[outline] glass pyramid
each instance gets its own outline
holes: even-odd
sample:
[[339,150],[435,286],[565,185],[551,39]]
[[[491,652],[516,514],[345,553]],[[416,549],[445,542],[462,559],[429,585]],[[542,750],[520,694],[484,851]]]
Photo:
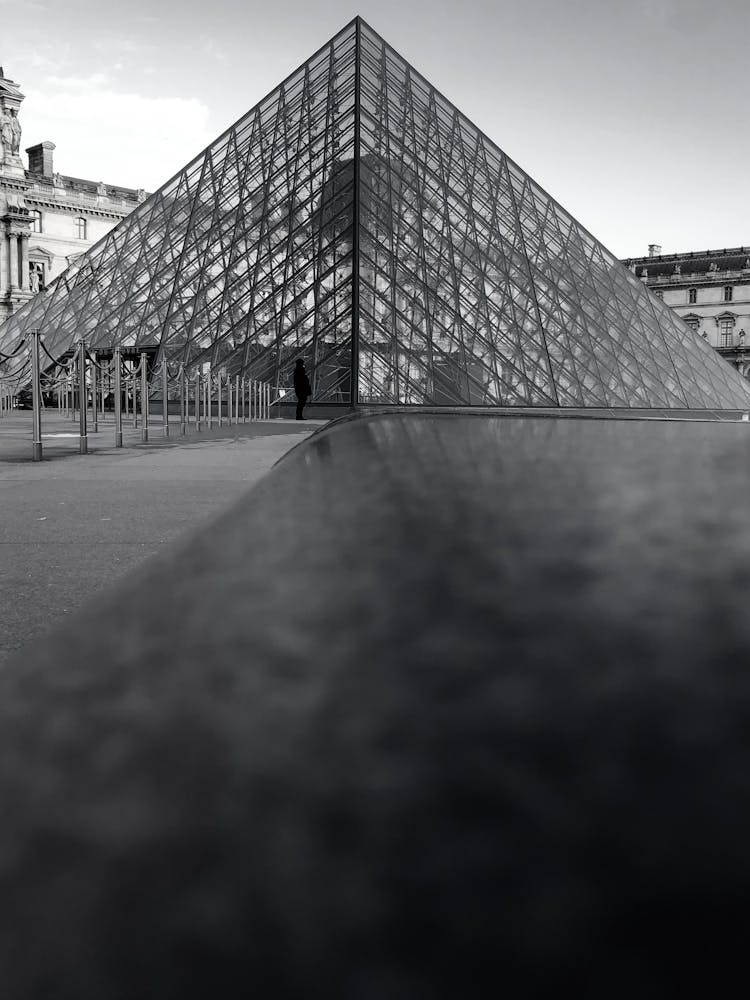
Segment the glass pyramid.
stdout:
[[[358,17],[0,329],[0,350],[8,356],[30,330],[40,329],[50,354],[61,357],[82,336],[95,351],[120,346],[159,352],[171,364],[219,366],[237,374],[287,386],[296,357],[305,357],[315,400],[360,404],[687,408],[744,408],[750,405],[750,387],[738,374]],[[25,348],[6,364],[6,376],[24,363]]]

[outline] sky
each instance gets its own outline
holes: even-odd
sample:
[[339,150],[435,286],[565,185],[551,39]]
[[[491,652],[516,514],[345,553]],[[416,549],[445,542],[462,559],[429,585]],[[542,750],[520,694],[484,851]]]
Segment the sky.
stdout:
[[747,48],[750,37],[750,4],[745,0],[500,0],[357,0],[356,7],[341,0],[118,0],[0,0],[0,64],[27,97],[21,108],[22,150],[46,139],[55,143],[55,168],[62,174],[155,191],[358,14],[618,257],[644,256],[650,243],[660,244],[667,253],[750,245],[750,130],[747,126]]

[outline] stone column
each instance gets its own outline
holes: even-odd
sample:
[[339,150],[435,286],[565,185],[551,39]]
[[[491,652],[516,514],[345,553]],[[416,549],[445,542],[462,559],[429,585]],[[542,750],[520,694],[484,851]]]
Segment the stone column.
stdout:
[[23,291],[29,291],[30,287],[29,278],[29,238],[28,234],[22,234],[19,238],[19,244],[21,263],[21,287]]
[[8,261],[9,257],[9,241],[5,227],[0,222],[0,297],[3,297],[7,292],[9,288],[9,265]]
[[8,231],[8,270],[9,288],[12,293],[18,290],[18,242],[17,238],[18,234],[16,230],[9,226]]

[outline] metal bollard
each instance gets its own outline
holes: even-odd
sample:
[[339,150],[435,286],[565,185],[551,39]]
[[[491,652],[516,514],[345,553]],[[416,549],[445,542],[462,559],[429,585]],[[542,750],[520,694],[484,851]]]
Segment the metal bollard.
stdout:
[[131,402],[131,415],[133,428],[138,428],[137,395],[137,374],[135,369],[132,369],[129,378],[129,382],[131,393],[130,404]]
[[149,408],[147,372],[147,355],[142,351],[140,364],[141,374],[141,404],[142,426],[142,442],[145,443],[149,441],[149,431],[148,426]]
[[78,391],[79,413],[79,454],[87,454],[88,450],[87,443],[87,402],[86,351],[85,340],[82,339],[79,343],[78,354]]
[[168,377],[166,357],[162,356],[162,407],[163,413],[162,428],[164,438],[169,436],[168,396]]
[[71,365],[70,374],[70,417],[72,422],[76,421],[76,386],[78,358],[77,357]]
[[[91,358],[91,379],[92,401],[92,428],[93,432],[98,433],[97,398],[98,389],[97,388],[98,381],[97,376],[97,356],[95,351]],[[88,393],[86,396],[86,404],[88,407]]]
[[114,370],[114,410],[115,432],[115,448],[121,448],[123,443],[122,434],[122,403],[121,394],[122,390],[121,379],[121,360],[120,347],[115,347],[113,358]]
[[32,331],[31,357],[32,367],[32,387],[33,421],[32,460],[36,462],[42,460],[41,413],[40,368],[39,350],[40,334],[39,329]]
[[180,434],[185,436],[186,432],[187,414],[186,409],[187,405],[187,386],[186,375],[184,365],[181,365],[179,374],[180,396]]

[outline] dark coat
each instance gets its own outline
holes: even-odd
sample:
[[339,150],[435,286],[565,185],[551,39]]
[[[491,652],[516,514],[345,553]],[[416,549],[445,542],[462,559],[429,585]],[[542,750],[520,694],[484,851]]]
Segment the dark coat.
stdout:
[[311,395],[311,386],[306,372],[304,368],[300,366],[295,368],[293,378],[295,394],[299,398]]

